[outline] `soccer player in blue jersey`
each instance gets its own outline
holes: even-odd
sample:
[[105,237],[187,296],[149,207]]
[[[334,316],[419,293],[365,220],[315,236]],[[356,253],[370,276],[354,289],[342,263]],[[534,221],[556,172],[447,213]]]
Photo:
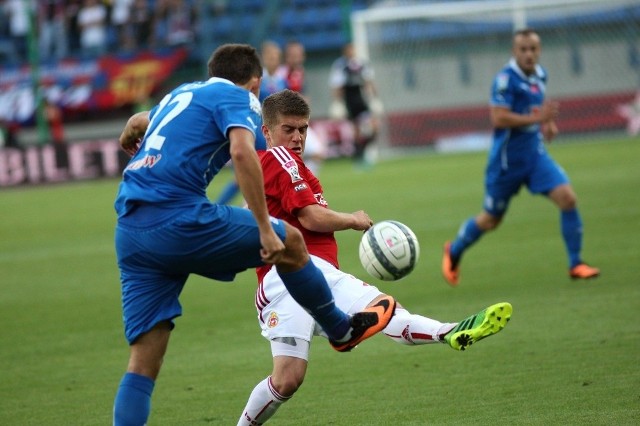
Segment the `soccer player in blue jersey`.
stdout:
[[558,131],[555,121],[558,113],[558,103],[545,101],[547,73],[538,63],[541,47],[540,36],[531,29],[523,29],[514,34],[512,45],[512,58],[496,76],[492,86],[490,108],[491,121],[494,128],[493,141],[486,168],[484,205],[481,213],[463,223],[454,242],[445,242],[442,264],[442,272],[446,281],[453,286],[458,285],[460,276],[459,268],[462,254],[485,233],[496,228],[506,213],[511,199],[524,184],[531,193],[546,195],[560,210],[561,230],[569,260],[569,277],[576,279],[585,279],[597,277],[601,271],[583,262],[581,255],[583,228],[582,221],[576,205],[576,195],[565,172],[548,154],[543,142],[552,140]]
[[[133,157],[125,168],[115,203],[118,216],[115,238],[118,265],[120,269],[125,336],[130,346],[129,363],[120,383],[114,404],[114,425],[145,425],[150,412],[151,396],[174,325],[173,320],[182,314],[179,296],[188,277],[192,273],[223,281],[232,281],[236,273],[265,264],[273,264],[293,298],[312,315],[330,337],[331,344],[337,351],[348,351],[360,342],[387,326],[395,309],[395,300],[390,297],[375,306],[349,316],[337,308],[324,276],[310,260],[300,231],[283,221],[269,216],[265,200],[261,167],[254,146],[257,132],[262,128],[261,109],[258,99],[262,67],[255,49],[249,45],[229,44],[217,48],[208,63],[209,80],[183,84],[164,97],[151,111],[135,114],[128,121],[120,138],[121,147]],[[207,199],[206,188],[218,172],[231,158],[234,164],[239,185],[251,210],[212,203]]]

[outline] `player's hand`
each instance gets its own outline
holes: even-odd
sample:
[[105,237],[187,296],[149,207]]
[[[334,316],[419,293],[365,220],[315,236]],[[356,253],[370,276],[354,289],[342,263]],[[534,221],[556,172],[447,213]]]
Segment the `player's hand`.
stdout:
[[129,156],[133,156],[138,150],[140,146],[141,142],[141,138],[133,136],[133,135],[123,132],[119,139],[120,146]]
[[551,142],[552,142],[555,137],[558,133],[558,129],[556,123],[553,121],[551,121],[547,123],[543,123],[542,128],[542,133],[545,141],[550,143]]
[[272,229],[271,232],[260,236],[261,246],[260,254],[263,262],[268,264],[272,264],[276,263],[284,256],[285,246],[283,242]]
[[546,123],[554,120],[558,117],[559,113],[559,103],[554,101],[546,101],[543,105],[540,111],[540,119],[541,123]]
[[374,115],[379,116],[383,115],[384,113],[384,106],[382,102],[379,98],[375,97],[370,100],[369,105],[371,111]]
[[355,220],[355,224],[352,227],[352,229],[357,230],[365,231],[369,229],[373,224],[373,222],[367,213],[361,210],[360,210],[353,213],[352,214]]
[[120,136],[119,141],[121,147],[128,155],[133,156],[138,150],[141,144],[143,136],[149,124],[149,111],[141,111],[130,117],[125,126]]

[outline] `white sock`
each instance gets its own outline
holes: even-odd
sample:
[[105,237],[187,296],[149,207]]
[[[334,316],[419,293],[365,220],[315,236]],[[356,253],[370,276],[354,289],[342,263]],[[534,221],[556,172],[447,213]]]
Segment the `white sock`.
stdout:
[[285,397],[277,393],[273,387],[271,381],[271,375],[256,385],[249,398],[241,416],[236,426],[252,426],[261,425],[271,418],[282,404],[287,401],[291,397]]
[[412,314],[403,308],[396,308],[395,313],[390,322],[382,332],[397,343],[408,345],[418,345],[441,342],[446,333],[452,329],[456,324],[444,323],[423,316]]

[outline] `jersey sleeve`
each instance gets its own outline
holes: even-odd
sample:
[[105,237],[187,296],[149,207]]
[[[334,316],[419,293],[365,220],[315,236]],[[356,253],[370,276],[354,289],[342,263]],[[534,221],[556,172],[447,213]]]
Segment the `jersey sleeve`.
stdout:
[[312,187],[312,182],[310,181],[313,176],[307,170],[299,156],[286,148],[282,147],[275,147],[261,153],[261,162],[263,170],[265,186],[265,195],[270,198],[279,200],[280,208],[289,215],[295,216],[300,209],[309,205],[317,204],[317,200]]
[[219,128],[223,130],[224,134],[228,136],[230,129],[234,127],[242,127],[252,132],[256,138],[260,130],[262,124],[261,113],[261,109],[259,101],[252,93],[244,89],[234,87],[227,93],[225,102],[219,103],[218,111],[214,118],[217,122]]
[[513,101],[513,94],[511,78],[509,74],[505,72],[498,73],[492,83],[490,105],[493,106],[511,108]]

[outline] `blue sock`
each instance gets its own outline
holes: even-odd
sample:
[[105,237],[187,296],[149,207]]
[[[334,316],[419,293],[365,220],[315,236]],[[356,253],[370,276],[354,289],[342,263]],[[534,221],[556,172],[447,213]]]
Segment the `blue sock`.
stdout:
[[132,373],[126,372],[121,381],[114,403],[113,426],[140,426],[145,425],[149,416],[151,407],[151,396],[154,386],[154,381],[148,377]]
[[321,271],[310,260],[303,268],[297,271],[288,273],[279,273],[287,289],[296,302],[300,304],[316,320],[331,339],[336,340],[343,338],[350,329],[350,324],[349,317],[343,312],[337,308],[334,302],[333,296]]
[[583,227],[581,218],[577,209],[573,209],[568,211],[561,211],[561,230],[567,252],[569,259],[569,267],[572,268],[581,262],[580,255],[582,244]]
[[238,193],[239,191],[239,187],[238,183],[234,180],[234,181],[228,183],[223,189],[220,195],[216,201],[217,204],[229,204]]
[[484,233],[477,225],[473,216],[462,224],[459,230],[456,238],[451,245],[451,256],[456,261],[460,259],[464,251],[478,240]]

